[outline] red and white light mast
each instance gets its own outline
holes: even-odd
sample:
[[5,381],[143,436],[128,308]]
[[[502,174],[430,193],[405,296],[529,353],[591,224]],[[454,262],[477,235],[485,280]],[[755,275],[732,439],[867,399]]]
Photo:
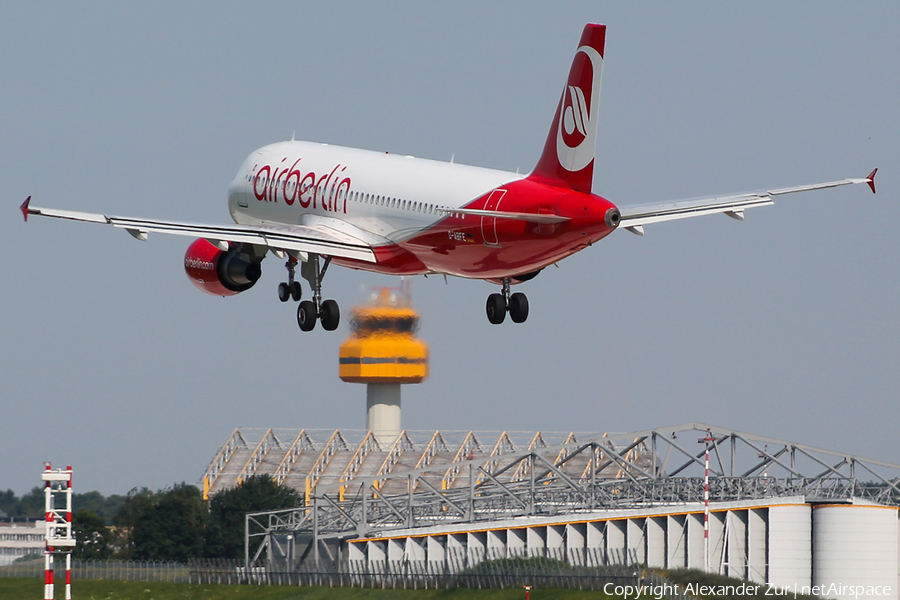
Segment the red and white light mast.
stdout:
[[710,570],[709,559],[709,457],[710,443],[715,442],[715,438],[711,434],[710,429],[707,429],[705,437],[698,440],[699,443],[705,443],[705,463],[704,486],[704,555],[705,572]]
[[72,551],[76,543],[72,530],[72,468],[52,470],[48,461],[42,474],[42,479],[45,483],[45,585],[44,600],[54,600],[54,553],[64,553],[66,557],[66,575],[65,600],[71,600],[71,563]]

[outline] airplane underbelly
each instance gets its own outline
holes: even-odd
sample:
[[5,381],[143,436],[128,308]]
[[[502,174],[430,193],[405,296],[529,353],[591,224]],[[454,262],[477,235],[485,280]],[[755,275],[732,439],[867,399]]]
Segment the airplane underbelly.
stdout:
[[536,236],[524,236],[514,239],[501,235],[484,240],[480,237],[480,226],[471,230],[455,229],[425,234],[407,242],[402,245],[413,254],[432,271],[472,278],[493,279],[531,272],[571,254],[572,250],[558,238],[533,239]]
[[444,249],[445,253],[432,251],[421,259],[434,271],[466,277],[484,279],[495,279],[534,271],[567,255],[557,244],[549,244],[545,249],[537,248],[533,245],[515,244],[508,244],[502,247],[497,246],[473,245],[458,243]]

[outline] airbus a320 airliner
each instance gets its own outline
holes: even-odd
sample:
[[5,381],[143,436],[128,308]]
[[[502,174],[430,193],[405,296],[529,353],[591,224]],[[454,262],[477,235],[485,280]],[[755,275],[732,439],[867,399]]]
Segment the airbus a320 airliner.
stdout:
[[[507,315],[518,324],[528,317],[529,305],[523,292],[511,293],[511,285],[533,279],[542,269],[585,248],[621,228],[642,236],[646,224],[716,213],[742,220],[745,209],[773,204],[774,196],[866,182],[875,193],[875,169],[868,177],[686,201],[619,208],[591,190],[606,26],[587,24],[584,29],[540,158],[529,175],[295,140],[265,146],[247,157],[228,189],[228,207],[234,224],[196,224],[109,216],[31,206],[29,197],[20,207],[25,218],[35,215],[114,225],[142,241],[155,232],[198,237],[186,251],[184,264],[188,277],[202,291],[225,297],[249,290],[261,276],[261,262],[270,252],[285,262],[288,278],[277,287],[280,301],[298,300],[297,320],[302,331],[312,330],[318,320],[327,331],[336,329],[341,319],[337,302],[322,299],[322,280],[330,264],[394,275],[442,274],[496,282],[502,289],[487,296],[486,311],[490,323],[501,324]],[[311,299],[301,301],[302,289],[295,277],[297,265],[311,289]]]

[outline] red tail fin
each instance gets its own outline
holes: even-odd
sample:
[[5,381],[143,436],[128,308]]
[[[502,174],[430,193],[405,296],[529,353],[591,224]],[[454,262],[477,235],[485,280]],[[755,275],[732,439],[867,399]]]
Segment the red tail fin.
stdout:
[[584,29],[569,74],[566,86],[554,117],[542,155],[530,177],[543,179],[569,186],[578,191],[591,192],[597,130],[597,121],[602,64],[604,52],[606,25],[587,24]]

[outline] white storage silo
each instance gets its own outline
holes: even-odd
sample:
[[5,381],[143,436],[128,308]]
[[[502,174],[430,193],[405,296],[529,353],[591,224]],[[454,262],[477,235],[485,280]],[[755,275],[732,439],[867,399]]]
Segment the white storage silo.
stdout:
[[782,504],[770,506],[768,510],[768,570],[767,581],[779,588],[785,587],[792,589],[811,585],[812,559],[810,504]]
[[[813,513],[813,586],[820,586],[818,595],[838,599],[868,596],[898,600],[898,508],[866,504],[827,504],[814,506]],[[859,592],[859,585],[866,589],[872,587],[873,594]]]

